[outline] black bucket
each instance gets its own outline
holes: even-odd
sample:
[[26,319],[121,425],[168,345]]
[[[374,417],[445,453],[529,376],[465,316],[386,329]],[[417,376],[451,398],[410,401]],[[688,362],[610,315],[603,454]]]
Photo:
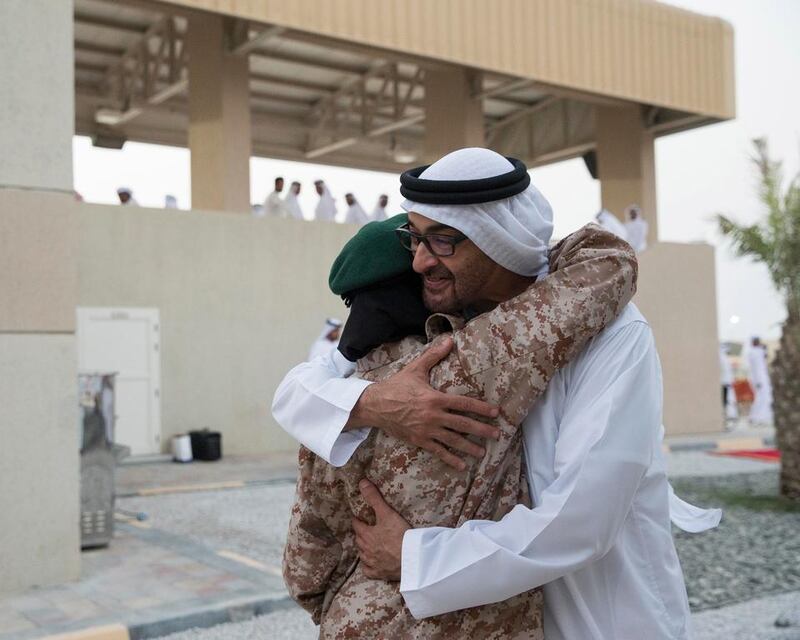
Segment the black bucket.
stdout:
[[208,461],[215,461],[220,459],[222,455],[221,433],[204,429],[203,430],[191,431],[189,435],[191,439],[192,455],[195,460]]

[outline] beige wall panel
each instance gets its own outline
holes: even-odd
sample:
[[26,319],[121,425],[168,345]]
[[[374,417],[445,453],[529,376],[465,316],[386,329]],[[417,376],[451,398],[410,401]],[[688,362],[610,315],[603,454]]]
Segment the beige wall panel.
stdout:
[[715,283],[714,249],[709,245],[693,244],[658,243],[639,255],[640,272],[639,289],[634,301],[648,320],[653,330],[662,365],[664,380],[664,424],[668,435],[711,433],[722,432],[723,420],[719,394],[719,373]]
[[[531,9],[520,11],[518,0],[497,0],[490,2],[471,0],[291,0],[170,0],[169,4],[198,8],[449,62],[525,77],[564,87],[721,118],[735,117],[732,77],[723,71],[733,66],[730,25],[719,19],[695,14],[660,3],[643,0],[528,0]],[[687,42],[695,35],[707,43],[715,64],[703,65],[702,58]],[[515,52],[536,45],[536,55],[516,56]],[[532,15],[520,30],[520,19]]]
[[74,302],[77,289],[75,205],[73,197],[66,194],[0,189],[0,295],[0,332],[73,332],[75,324]]
[[734,34],[732,26],[727,23],[721,23],[718,28],[723,32],[724,49],[721,56],[723,60],[723,83],[720,91],[722,95],[721,100],[724,101],[727,109],[731,113],[735,113],[735,63]]
[[0,449],[0,511],[3,515],[0,530],[0,594],[78,579],[80,570],[79,512],[79,471],[76,357],[74,336],[61,334],[18,334],[0,333],[0,423],[4,437]]
[[0,187],[20,187],[72,191],[72,137],[74,129],[74,105],[73,4],[71,0],[3,0],[0,4],[0,127]]
[[206,426],[223,430],[225,452],[236,453],[290,450],[297,446],[271,419],[270,404],[276,387],[289,368],[306,359],[311,342],[316,338],[326,316],[346,316],[343,302],[327,290],[328,271],[334,258],[355,229],[346,225],[252,218],[221,213],[179,212],[152,209],[83,205],[79,217],[81,242],[79,304],[83,306],[157,307],[160,311],[162,344],[162,444],[167,447],[172,434]]
[[[340,300],[328,292],[326,285],[330,263],[354,229],[345,226],[280,220],[263,220],[199,212],[183,213],[86,205],[80,208],[81,245],[79,305],[86,306],[143,306],[160,308],[162,326],[162,439],[165,447],[173,434],[206,425],[223,430],[226,452],[291,450],[295,445],[272,420],[270,413],[271,396],[286,371],[304,358],[326,315],[344,316],[345,309]],[[716,333],[713,250],[708,246],[659,244],[642,254],[640,288],[636,301],[654,328],[665,372],[666,424],[669,433],[718,432]]]

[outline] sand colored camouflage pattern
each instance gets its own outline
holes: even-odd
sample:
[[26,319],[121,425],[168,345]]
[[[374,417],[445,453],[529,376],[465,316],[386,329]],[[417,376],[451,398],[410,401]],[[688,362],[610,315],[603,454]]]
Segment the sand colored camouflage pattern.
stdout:
[[378,382],[393,374],[434,343],[452,334],[455,345],[450,355],[431,371],[431,386],[442,391],[480,398],[500,406],[500,440],[482,443],[487,451],[482,459],[466,458],[467,468],[463,473],[450,468],[436,457],[375,429],[343,468],[335,468],[304,448],[300,452],[300,471],[283,564],[284,579],[293,598],[321,625],[320,638],[467,638],[542,639],[542,594],[540,588],[497,603],[416,621],[405,606],[397,583],[368,579],[362,572],[351,524],[352,515],[372,524],[375,516],[360,496],[357,483],[365,476],[375,484],[389,504],[414,527],[455,527],[471,519],[499,520],[517,504],[530,504],[519,426],[557,369],[569,362],[586,344],[618,315],[635,293],[637,274],[636,256],[628,244],[592,223],[566,238],[550,251],[550,275],[531,286],[527,291],[464,324],[460,319],[435,313],[427,322],[428,343],[414,336],[376,349],[358,362],[358,376]]

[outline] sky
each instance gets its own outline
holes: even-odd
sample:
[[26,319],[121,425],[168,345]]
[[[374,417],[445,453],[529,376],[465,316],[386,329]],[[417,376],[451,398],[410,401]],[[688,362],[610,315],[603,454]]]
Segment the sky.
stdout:
[[[676,242],[707,242],[716,246],[718,323],[721,340],[742,341],[755,334],[770,339],[778,338],[784,314],[782,300],[772,286],[765,268],[745,258],[735,258],[727,243],[719,236],[711,219],[715,213],[723,213],[743,223],[754,223],[764,212],[756,196],[756,178],[750,159],[753,137],[767,137],[773,157],[784,161],[784,177],[795,176],[800,165],[800,37],[800,0],[673,0],[670,4],[726,19],[735,27],[737,119],[657,139],[656,146],[657,197],[660,241]],[[87,202],[116,203],[116,187],[129,186],[142,206],[163,206],[165,194],[176,195],[180,208],[190,208],[189,150],[128,142],[122,150],[94,149],[88,138],[76,137],[73,144],[75,187]],[[398,176],[391,174],[259,158],[251,158],[251,202],[263,202],[277,175],[304,183],[299,202],[309,217],[316,203],[312,182],[323,177],[344,210],[344,193],[352,191],[368,213],[382,192],[390,196],[389,212],[399,211]],[[590,178],[581,160],[572,160],[532,170],[533,181],[554,207],[555,236],[562,237],[591,220],[600,206],[600,183]]]

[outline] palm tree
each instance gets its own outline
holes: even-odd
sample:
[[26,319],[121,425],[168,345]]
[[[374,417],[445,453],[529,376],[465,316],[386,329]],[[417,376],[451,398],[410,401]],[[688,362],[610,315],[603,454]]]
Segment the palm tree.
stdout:
[[730,239],[737,255],[746,256],[765,265],[775,286],[785,300],[787,316],[783,324],[779,350],[772,364],[771,376],[774,390],[773,407],[777,442],[782,458],[780,484],[781,494],[800,502],[800,174],[796,175],[782,193],[782,178],[781,163],[770,159],[766,139],[754,139],[755,154],[752,159],[757,168],[759,180],[759,196],[766,209],[766,217],[757,224],[748,226],[740,225],[723,215],[716,216],[720,231]]

